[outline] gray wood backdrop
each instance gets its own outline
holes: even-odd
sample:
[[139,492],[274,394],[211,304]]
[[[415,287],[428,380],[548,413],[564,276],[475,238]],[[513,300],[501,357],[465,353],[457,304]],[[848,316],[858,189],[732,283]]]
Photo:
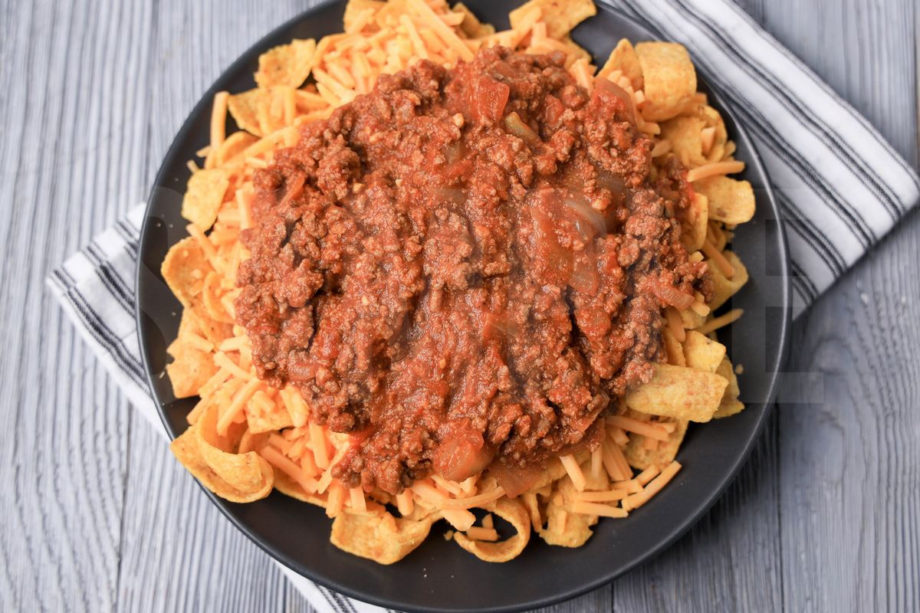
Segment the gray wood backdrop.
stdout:
[[[133,204],[143,199],[172,137],[201,93],[237,55],[264,33],[310,4],[310,0],[0,0],[0,461],[0,610],[78,611],[309,611],[309,605],[287,583],[267,557],[220,517],[142,419],[133,415],[125,400],[74,333],[42,283],[47,272]],[[786,398],[810,397],[816,403],[781,403],[745,470],[715,508],[685,537],[662,556],[609,586],[551,610],[558,611],[920,610],[920,279],[920,216],[915,212],[821,299],[795,327],[793,367],[807,374],[787,390]],[[870,119],[914,167],[918,160],[918,42],[920,11],[916,0],[741,0],[741,5]]]

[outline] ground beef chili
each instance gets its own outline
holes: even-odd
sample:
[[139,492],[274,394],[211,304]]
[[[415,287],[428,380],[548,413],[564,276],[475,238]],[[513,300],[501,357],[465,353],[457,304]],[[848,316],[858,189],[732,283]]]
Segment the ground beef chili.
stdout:
[[577,86],[562,64],[563,56],[531,56],[489,48],[451,71],[426,61],[395,75],[381,77],[374,91],[337,110],[327,121],[306,126],[297,145],[278,153],[273,164],[255,175],[254,227],[242,233],[252,256],[240,266],[236,317],[252,340],[252,359],[260,377],[276,386],[296,385],[318,420],[338,432],[353,433],[354,445],[335,470],[347,483],[394,493],[432,471],[459,481],[492,465],[496,471],[529,467],[586,441],[599,414],[630,387],[649,379],[652,362],[660,358],[659,334],[664,306],[689,307],[695,291],[704,291],[704,264],[691,262],[680,240],[680,221],[691,196],[684,172],[676,165],[651,173],[650,140],[637,131],[628,97],[614,85],[598,85],[592,94]]

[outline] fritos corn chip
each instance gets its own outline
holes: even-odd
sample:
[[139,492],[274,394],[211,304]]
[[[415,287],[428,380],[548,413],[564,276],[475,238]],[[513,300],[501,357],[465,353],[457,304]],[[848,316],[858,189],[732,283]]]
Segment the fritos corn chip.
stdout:
[[430,517],[420,520],[397,519],[385,511],[373,514],[363,515],[348,513],[340,514],[333,522],[330,539],[333,544],[342,549],[359,556],[371,559],[380,564],[391,564],[398,561],[424,541],[429,532],[434,518]]
[[670,119],[677,116],[691,104],[696,93],[697,85],[695,69],[685,48],[678,43],[654,42],[644,42],[636,45],[635,49],[642,71],[644,82],[645,103],[641,109],[643,117],[650,121],[658,121]]
[[741,289],[748,280],[749,276],[746,268],[739,258],[731,251],[724,251],[723,256],[729,263],[733,271],[731,278],[728,278],[719,268],[710,261],[709,269],[713,284],[713,291],[712,298],[709,305],[712,310],[717,309],[728,301],[729,298]]
[[686,339],[683,346],[687,366],[694,369],[715,373],[719,365],[723,360],[726,353],[726,347],[719,343],[694,330],[689,330],[686,334]]
[[728,358],[723,358],[716,371],[720,375],[729,381],[719,407],[714,415],[715,418],[724,418],[741,412],[745,406],[739,399],[740,390],[735,372]]
[[634,90],[642,90],[644,87],[644,80],[642,70],[639,59],[631,42],[626,39],[621,39],[609,56],[605,64],[598,72],[598,76],[604,77],[608,77],[615,71],[619,70],[630,82]]
[[694,185],[694,189],[707,196],[709,209],[709,218],[731,225],[746,223],[752,219],[755,209],[755,199],[751,184],[747,181],[741,181],[723,176],[717,176],[697,181]]
[[259,68],[255,75],[255,79],[259,88],[269,88],[277,86],[285,86],[293,88],[299,87],[308,77],[316,48],[316,41],[312,39],[304,40],[295,39],[289,44],[276,47],[261,55],[259,59]]
[[685,367],[662,364],[657,364],[654,368],[654,375],[649,382],[629,392],[626,397],[626,403],[628,407],[638,412],[700,422],[708,422],[718,408],[728,381],[723,377],[716,374]]
[[205,169],[193,174],[188,183],[187,190],[183,198],[182,209],[182,216],[198,226],[203,231],[209,230],[215,221],[229,183],[225,171],[218,169]]

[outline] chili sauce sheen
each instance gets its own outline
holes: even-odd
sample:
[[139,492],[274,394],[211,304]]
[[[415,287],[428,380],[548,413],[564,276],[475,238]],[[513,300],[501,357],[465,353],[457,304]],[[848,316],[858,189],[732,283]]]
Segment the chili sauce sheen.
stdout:
[[406,71],[380,78],[373,92],[335,111],[328,120],[306,126],[296,146],[279,152],[271,166],[256,173],[255,223],[241,238],[252,255],[239,268],[236,316],[253,343],[253,362],[260,377],[275,386],[292,385],[299,389],[318,422],[352,435],[352,448],[336,467],[336,475],[350,484],[393,493],[432,473],[457,481],[489,469],[513,496],[548,458],[597,443],[597,419],[632,387],[646,381],[661,355],[660,332],[664,307],[689,308],[696,292],[708,293],[704,262],[691,262],[679,238],[692,193],[678,164],[652,170],[649,139],[637,130],[629,96],[605,79],[589,94],[563,69],[564,56],[532,56],[492,47],[450,70],[423,60]]

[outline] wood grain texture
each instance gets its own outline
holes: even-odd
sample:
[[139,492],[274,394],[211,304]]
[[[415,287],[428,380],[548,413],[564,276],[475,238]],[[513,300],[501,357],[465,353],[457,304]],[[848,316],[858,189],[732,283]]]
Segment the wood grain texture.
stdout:
[[[128,406],[64,319],[42,283],[46,273],[135,202],[142,200],[176,131],[199,96],[236,56],[271,28],[310,5],[310,1],[205,0],[77,0],[73,2],[0,0],[0,313],[0,418],[6,426],[0,435],[0,610],[179,611],[310,611],[309,605],[285,580],[272,562],[220,516],[146,423],[133,417]],[[796,324],[793,368],[804,375],[790,378],[790,398],[821,391],[820,403],[780,405],[742,474],[702,522],[663,555],[609,586],[548,611],[849,610],[920,610],[920,425],[920,366],[914,350],[920,343],[920,285],[916,273],[920,249],[920,214],[914,213],[880,246],[871,252]],[[920,17],[915,0],[743,0],[740,4],[868,118],[914,166],[918,160],[917,82]]]
[[[878,252],[871,253],[835,291],[836,301],[818,302],[799,335],[794,366],[810,375],[798,383],[824,393],[822,403],[780,406],[780,426],[783,432],[781,462],[782,487],[780,505],[783,528],[784,603],[790,611],[812,606],[818,610],[918,610],[920,566],[920,433],[916,420],[920,392],[915,348],[920,339],[916,323],[920,287],[913,268],[903,264],[917,261],[920,216],[913,214]],[[833,591],[822,587],[822,583],[838,586]]]
[[[780,450],[779,459],[783,608],[791,611],[920,610],[920,427],[918,421],[920,366],[916,358],[920,288],[916,274],[920,217],[915,210],[884,242],[871,252],[796,324],[791,368],[807,376],[791,377],[790,399],[823,392],[821,403],[779,405]],[[765,11],[765,26],[816,70],[836,90],[877,127],[915,168],[918,160],[917,121],[917,2],[844,3],[826,0],[808,3],[810,11]]]
[[0,610],[82,610],[114,608],[124,502],[129,414],[116,389],[74,333],[43,286],[46,273],[90,237],[90,232],[111,221],[121,202],[146,178],[137,161],[105,151],[114,126],[120,126],[115,141],[131,140],[144,130],[140,122],[119,122],[118,110],[100,108],[104,98],[90,94],[100,88],[88,75],[107,73],[112,82],[106,95],[123,100],[131,78],[128,63],[110,64],[103,54],[104,45],[114,41],[102,31],[107,23],[94,21],[66,4],[4,2],[0,11],[0,72],[2,131],[0,150],[0,275],[0,382],[0,420],[4,425],[0,439],[0,505],[4,513],[0,533]]

